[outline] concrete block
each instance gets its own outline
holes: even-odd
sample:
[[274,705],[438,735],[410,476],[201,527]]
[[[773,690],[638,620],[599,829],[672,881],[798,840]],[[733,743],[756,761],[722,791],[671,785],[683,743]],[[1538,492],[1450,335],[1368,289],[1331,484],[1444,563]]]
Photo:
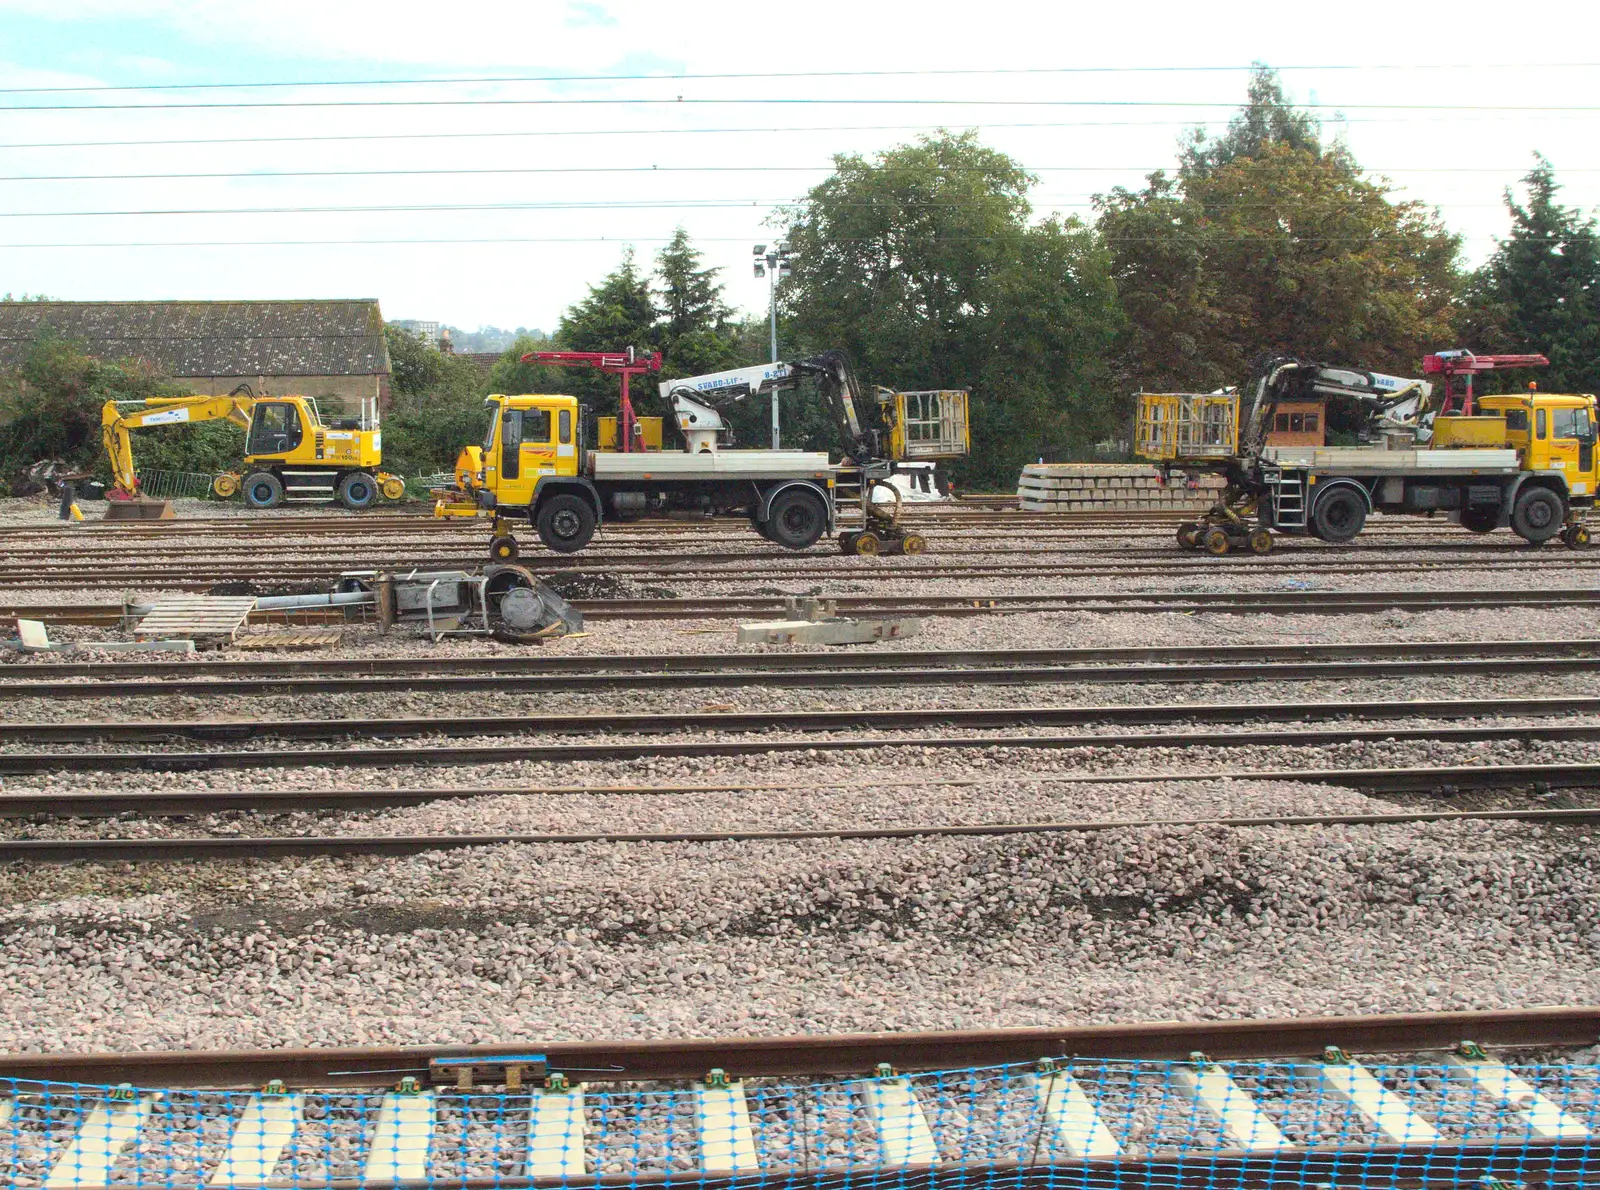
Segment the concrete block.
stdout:
[[901,617],[891,619],[871,620],[829,619],[814,621],[792,620],[739,625],[737,639],[739,644],[804,644],[845,645],[906,638],[920,634],[920,620],[913,617]]

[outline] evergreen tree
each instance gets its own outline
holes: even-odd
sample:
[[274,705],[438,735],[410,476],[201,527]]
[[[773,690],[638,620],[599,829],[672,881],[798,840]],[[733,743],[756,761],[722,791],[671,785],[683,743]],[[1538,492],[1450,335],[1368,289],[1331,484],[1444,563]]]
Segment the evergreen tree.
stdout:
[[[632,248],[628,248],[618,266],[597,285],[591,287],[587,297],[563,312],[554,338],[558,349],[591,352],[616,352],[631,346],[642,354],[660,349],[656,310],[648,276],[638,269]],[[618,414],[620,385],[617,378],[589,368],[559,369],[567,374],[545,391],[570,393],[603,417]],[[657,412],[653,385],[638,384],[634,407],[640,414]]]
[[1509,188],[1504,198],[1513,223],[1510,234],[1472,279],[1467,298],[1467,327],[1469,346],[1483,352],[1543,352],[1552,364],[1539,378],[1540,386],[1558,391],[1600,391],[1600,243],[1594,219],[1557,203],[1559,188],[1551,164],[1539,155],[1533,169],[1523,180],[1529,194],[1525,205],[1517,203]]
[[737,333],[731,324],[732,312],[722,299],[723,287],[716,280],[717,269],[702,267],[703,254],[692,245],[685,229],[680,226],[658,255],[656,265],[659,320],[656,327],[657,340],[664,355],[664,373],[667,378],[704,374],[737,366],[739,362]]

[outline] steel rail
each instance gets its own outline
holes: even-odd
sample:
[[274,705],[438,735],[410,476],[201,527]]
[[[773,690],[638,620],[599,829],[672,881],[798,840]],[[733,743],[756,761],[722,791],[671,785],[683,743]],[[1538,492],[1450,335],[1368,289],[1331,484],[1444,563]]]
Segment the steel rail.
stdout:
[[[295,789],[242,790],[220,789],[127,791],[52,789],[48,791],[0,794],[0,819],[98,817],[126,814],[189,817],[236,811],[269,814],[331,810],[365,810],[502,796],[605,797],[664,797],[713,792],[757,793],[793,789],[793,784],[710,782],[694,784],[549,786],[473,786],[303,790]],[[1600,789],[1600,763],[1567,763],[1430,766],[1390,768],[1166,771],[1029,775],[1030,782],[1055,785],[1110,785],[1276,781],[1348,787],[1373,795],[1417,793],[1448,797],[1468,790],[1529,790],[1545,793],[1558,789]],[[1003,783],[1006,777],[874,781],[876,787],[966,788]],[[824,790],[849,786],[849,781],[826,777],[806,782],[811,789]]]
[[[1074,1025],[978,1030],[639,1040],[550,1040],[537,1043],[552,1071],[568,1071],[619,1082],[695,1079],[718,1067],[734,1078],[870,1074],[884,1061],[905,1072],[1033,1062],[1045,1057],[1183,1061],[1199,1051],[1216,1060],[1321,1057],[1329,1045],[1356,1055],[1410,1053],[1452,1049],[1468,1038],[1486,1047],[1521,1049],[1592,1045],[1600,1034],[1600,1006],[1554,1006],[1510,1010]],[[69,1052],[0,1054],[0,1078],[110,1086],[127,1081],[141,1087],[256,1087],[277,1078],[294,1087],[392,1087],[403,1074],[426,1076],[434,1059],[477,1058],[485,1062],[528,1054],[530,1045],[346,1047],[77,1053]],[[895,1169],[896,1185],[908,1174]]]
[[[797,668],[550,673],[388,672],[376,675],[221,677],[199,683],[189,676],[140,678],[115,692],[118,696],[364,693],[404,690],[533,692],[630,691],[764,687],[791,689],[892,688],[915,686],[979,685],[1247,683],[1285,681],[1405,679],[1426,676],[1546,674],[1588,674],[1597,668],[1597,659],[1593,656],[1494,656],[1459,658],[1225,662],[1186,664],[1021,665],[974,668],[953,666],[826,669]],[[104,698],[106,682],[0,680],[0,698]],[[912,710],[834,712],[843,726],[875,721],[926,722],[977,721],[975,711]],[[732,711],[682,716],[687,724],[715,723],[753,730],[773,726],[773,712],[742,716]],[[0,724],[0,738],[25,738],[30,732],[42,732],[36,738],[81,738],[50,735],[50,724]],[[460,723],[482,723],[490,734],[512,729],[494,722],[502,716],[480,715],[443,723],[437,729],[459,734]],[[328,720],[329,734],[353,734],[340,720]],[[145,738],[155,729],[142,724],[121,738]],[[150,674],[161,673],[167,666],[151,666]],[[173,723],[172,735],[186,729]]]
[[484,764],[530,761],[622,760],[657,757],[704,757],[761,755],[795,751],[846,752],[905,747],[944,750],[1200,747],[1331,746],[1358,741],[1420,741],[1459,744],[1499,740],[1566,742],[1600,740],[1600,723],[1398,728],[1335,728],[1277,732],[1224,726],[1233,720],[1221,720],[1205,731],[1067,735],[873,736],[689,740],[670,738],[563,743],[361,747],[219,751],[83,752],[0,752],[0,774],[21,775],[61,772],[194,771],[251,768],[314,766],[367,767]]
[[1063,648],[824,651],[792,653],[541,654],[532,656],[328,658],[294,657],[72,662],[54,660],[0,671],[0,687],[20,674],[117,679],[178,675],[191,682],[222,676],[280,676],[406,674],[526,674],[624,672],[635,674],[691,671],[887,670],[901,668],[963,667],[973,669],[1113,663],[1120,664],[1327,661],[1366,659],[1469,659],[1461,657],[1600,656],[1600,637],[1475,641],[1394,641],[1074,647]]

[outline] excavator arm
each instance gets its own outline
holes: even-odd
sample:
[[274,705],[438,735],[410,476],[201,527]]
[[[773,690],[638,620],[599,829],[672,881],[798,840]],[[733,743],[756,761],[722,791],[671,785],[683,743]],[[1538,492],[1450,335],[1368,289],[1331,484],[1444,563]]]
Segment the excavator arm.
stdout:
[[102,438],[110,464],[116,491],[129,498],[139,496],[139,485],[133,462],[129,431],[149,426],[227,420],[248,428],[254,399],[246,395],[234,394],[221,397],[198,396],[170,397],[153,397],[139,403],[142,408],[124,410],[125,403],[108,400],[102,408]]
[[1298,398],[1338,399],[1354,401],[1369,406],[1376,415],[1416,394],[1424,401],[1432,388],[1427,382],[1361,370],[1336,367],[1290,357],[1275,357],[1258,364],[1244,394],[1251,404],[1240,430],[1240,453],[1247,458],[1257,458],[1266,443],[1280,401]]

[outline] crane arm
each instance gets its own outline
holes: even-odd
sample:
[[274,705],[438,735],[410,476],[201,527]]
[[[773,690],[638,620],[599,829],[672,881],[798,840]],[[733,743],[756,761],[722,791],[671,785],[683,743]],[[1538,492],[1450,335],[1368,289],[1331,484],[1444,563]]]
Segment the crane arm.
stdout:
[[102,439],[110,464],[116,489],[130,497],[138,495],[139,487],[133,462],[129,430],[157,425],[189,423],[227,419],[247,429],[254,400],[250,397],[236,394],[222,397],[199,396],[153,397],[141,403],[144,408],[124,410],[117,400],[108,400],[102,408]]
[[854,454],[872,456],[878,454],[875,433],[863,428],[857,406],[864,398],[847,358],[842,351],[831,350],[801,360],[766,364],[664,382],[658,387],[662,397],[671,400],[680,426],[687,434],[691,426],[704,433],[726,428],[712,401],[739,400],[797,386],[802,375],[818,376],[822,393],[836,414],[846,450]]
[[1432,386],[1424,381],[1362,370],[1337,367],[1289,357],[1275,357],[1258,365],[1246,391],[1252,401],[1249,414],[1241,428],[1241,453],[1248,457],[1257,457],[1264,445],[1279,401],[1308,397],[1351,400],[1372,406],[1380,413],[1415,395],[1425,402]]

